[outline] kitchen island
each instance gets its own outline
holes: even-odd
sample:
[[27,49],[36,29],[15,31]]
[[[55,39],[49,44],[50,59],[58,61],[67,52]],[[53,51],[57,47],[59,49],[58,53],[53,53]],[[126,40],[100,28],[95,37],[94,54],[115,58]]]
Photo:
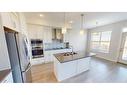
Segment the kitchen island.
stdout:
[[91,53],[77,52],[72,52],[74,53],[70,52],[66,52],[68,53],[62,53],[54,54],[54,73],[58,81],[61,81],[71,77],[79,74],[85,71],[89,70],[90,66],[90,63],[91,57],[95,55],[96,54]]

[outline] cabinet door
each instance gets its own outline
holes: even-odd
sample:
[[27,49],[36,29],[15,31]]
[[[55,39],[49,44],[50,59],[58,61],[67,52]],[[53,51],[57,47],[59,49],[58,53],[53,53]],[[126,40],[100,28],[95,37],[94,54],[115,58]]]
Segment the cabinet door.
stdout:
[[75,75],[76,73],[76,71],[77,61],[69,61],[71,62],[62,63],[58,64],[58,69],[57,67],[58,71],[58,75],[59,81],[69,78]]
[[37,39],[39,39],[43,40],[43,26],[38,26],[36,27],[37,31],[36,30],[37,33]]
[[38,25],[28,24],[27,27],[28,31],[28,35],[30,39],[39,39],[43,40],[44,33],[43,35],[43,33],[44,29],[43,31],[43,26]]
[[44,43],[51,43],[52,41],[52,31],[51,27],[43,27],[43,32],[44,30],[43,34],[44,32]]
[[18,32],[20,32],[20,24],[19,26],[20,22],[18,13],[12,12],[3,12],[1,13],[3,25],[7,27],[17,31]]
[[27,24],[28,35],[29,39],[37,39],[37,33],[36,30],[37,32],[36,26],[31,24]]
[[85,58],[77,60],[77,73],[80,73],[85,71],[89,69],[90,63],[90,57],[86,58]]
[[20,32],[20,30],[19,26],[20,22],[18,13],[11,12],[10,15],[12,28],[17,31]]
[[21,32],[27,36],[28,35],[27,28],[26,21],[25,17],[23,13],[19,13],[20,26],[20,28]]
[[52,60],[52,55],[51,51],[45,51],[44,55],[45,63],[51,62]]
[[11,22],[11,18],[9,13],[7,12],[2,12],[1,14],[2,22],[3,26],[5,26],[9,28],[12,28]]

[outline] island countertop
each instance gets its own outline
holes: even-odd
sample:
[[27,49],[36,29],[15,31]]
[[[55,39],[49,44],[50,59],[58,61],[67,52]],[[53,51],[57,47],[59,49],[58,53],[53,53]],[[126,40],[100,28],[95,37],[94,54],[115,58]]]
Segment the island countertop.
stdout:
[[71,61],[80,59],[94,56],[96,54],[92,53],[85,53],[81,51],[77,52],[75,53],[77,54],[72,55],[68,55],[66,56],[64,55],[70,52],[65,53],[61,53],[55,54],[54,55],[60,63],[68,62]]

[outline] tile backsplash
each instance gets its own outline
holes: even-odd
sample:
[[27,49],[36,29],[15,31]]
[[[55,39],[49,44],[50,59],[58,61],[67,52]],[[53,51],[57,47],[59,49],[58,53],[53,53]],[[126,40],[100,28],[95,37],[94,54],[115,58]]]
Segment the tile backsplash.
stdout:
[[60,49],[62,49],[67,48],[67,47],[66,43],[63,43],[55,42],[53,43],[46,43],[44,44],[45,50]]

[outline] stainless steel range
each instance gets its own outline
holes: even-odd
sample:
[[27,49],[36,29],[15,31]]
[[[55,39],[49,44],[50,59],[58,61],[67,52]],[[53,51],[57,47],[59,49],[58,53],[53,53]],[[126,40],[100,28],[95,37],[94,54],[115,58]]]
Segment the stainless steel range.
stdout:
[[37,39],[31,39],[31,43],[32,51],[32,58],[35,58],[44,57],[43,44],[43,40]]

